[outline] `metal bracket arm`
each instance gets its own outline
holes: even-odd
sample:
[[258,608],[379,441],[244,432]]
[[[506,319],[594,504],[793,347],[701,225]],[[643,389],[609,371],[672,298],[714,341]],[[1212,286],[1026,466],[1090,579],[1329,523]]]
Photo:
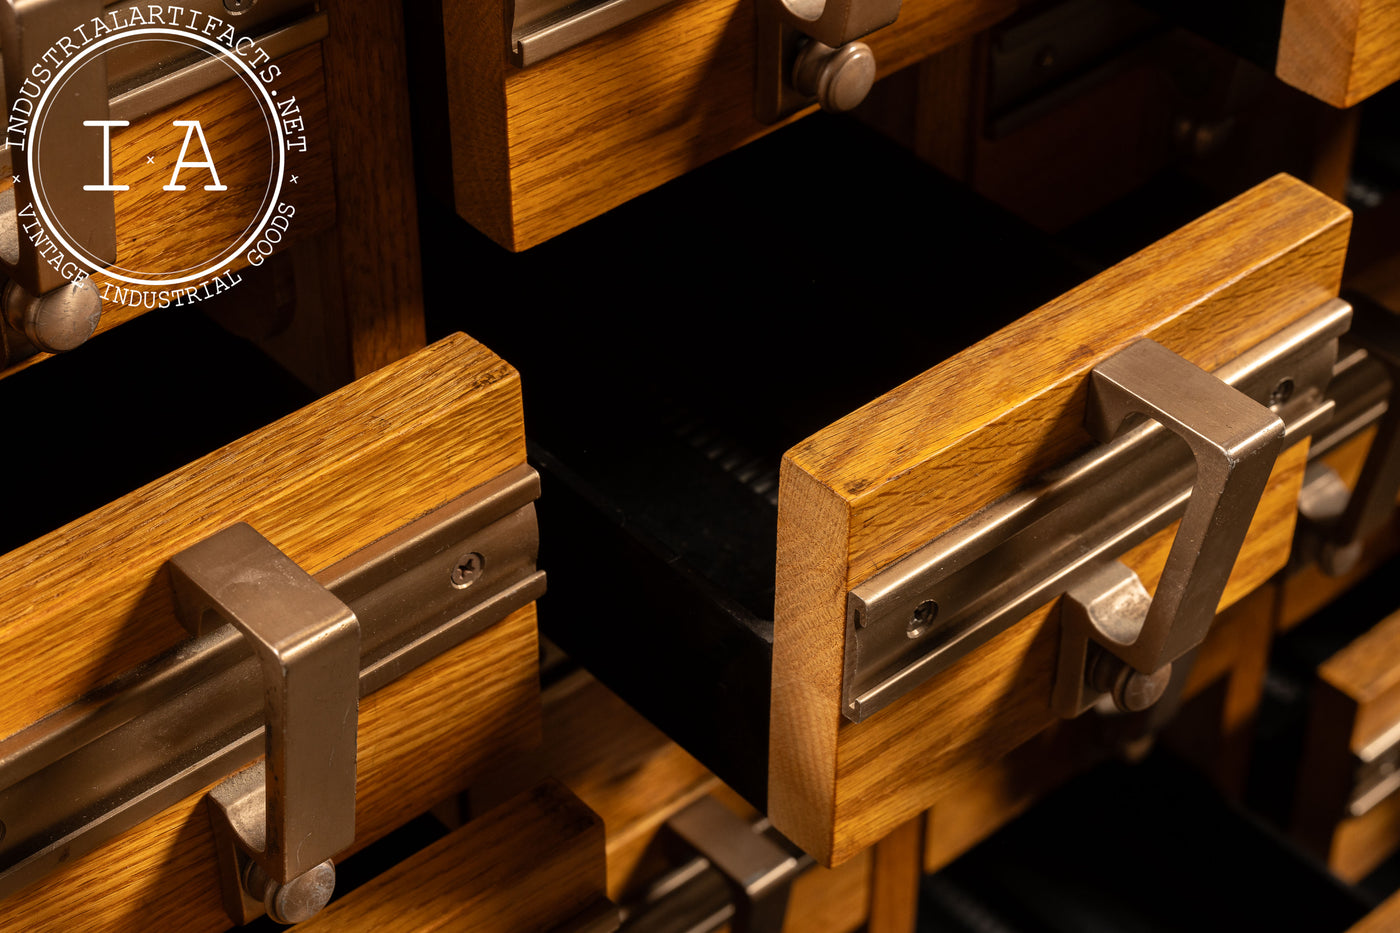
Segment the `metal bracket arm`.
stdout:
[[[258,865],[275,885],[261,884],[269,915],[281,916],[272,896],[282,888],[313,888],[328,900],[335,876],[323,866],[354,841],[356,733],[359,690],[360,628],[354,612],[247,524],[235,524],[171,558],[170,571],[179,618],[193,636],[228,621],[252,646],[262,669],[266,709],[266,781],[238,774],[211,792],[211,813],[217,832],[232,835],[242,853]],[[248,889],[246,868],[235,872],[242,890]]]
[[[1121,707],[1142,709],[1155,702],[1170,675],[1169,664],[1203,641],[1283,442],[1284,423],[1268,409],[1156,343],[1144,339],[1095,367],[1091,375],[1085,427],[1101,442],[1110,441],[1131,415],[1145,416],[1165,426],[1189,445],[1196,465],[1196,480],[1155,595],[1151,598],[1127,567],[1096,571],[1088,584],[1070,588],[1062,616],[1061,651],[1055,690],[1055,708],[1064,715],[1078,715],[1106,682],[1119,686],[1113,692]],[[1094,675],[1087,654],[1090,640],[1139,674],[1155,675],[1155,679]]]

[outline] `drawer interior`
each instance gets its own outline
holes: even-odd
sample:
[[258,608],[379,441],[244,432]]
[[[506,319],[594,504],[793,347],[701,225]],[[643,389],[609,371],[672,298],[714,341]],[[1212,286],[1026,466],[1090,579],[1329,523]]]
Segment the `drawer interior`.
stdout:
[[[522,371],[528,434],[545,481],[540,513],[552,592],[540,617],[546,633],[758,807],[765,801],[778,464],[784,451],[815,431],[1080,282],[1096,269],[1054,241],[976,197],[856,123],[819,115],[797,123],[534,250],[510,255],[446,215],[426,219],[441,226],[425,238],[431,333],[466,325]],[[461,268],[472,269],[471,292],[517,294],[554,313],[541,318],[447,300]]]

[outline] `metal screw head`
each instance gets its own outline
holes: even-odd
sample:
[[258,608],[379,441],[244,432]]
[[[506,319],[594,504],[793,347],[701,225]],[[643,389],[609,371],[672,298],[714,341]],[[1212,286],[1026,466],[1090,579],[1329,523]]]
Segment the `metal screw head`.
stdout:
[[66,284],[41,296],[34,296],[14,281],[9,282],[3,293],[4,312],[8,321],[42,352],[56,353],[73,349],[84,343],[94,332],[99,322],[102,309],[101,295],[88,279],[76,284]]
[[937,602],[931,599],[926,599],[916,607],[906,628],[906,635],[912,639],[921,637],[935,620],[939,609]]
[[247,12],[255,5],[256,0],[223,0],[223,6],[227,12],[235,15]]
[[450,575],[451,584],[455,587],[460,589],[468,587],[479,578],[484,569],[485,559],[479,552],[471,552],[459,558]]
[[1285,377],[1278,382],[1271,392],[1269,402],[1270,406],[1280,405],[1288,401],[1292,396],[1295,389],[1295,385],[1292,379]]

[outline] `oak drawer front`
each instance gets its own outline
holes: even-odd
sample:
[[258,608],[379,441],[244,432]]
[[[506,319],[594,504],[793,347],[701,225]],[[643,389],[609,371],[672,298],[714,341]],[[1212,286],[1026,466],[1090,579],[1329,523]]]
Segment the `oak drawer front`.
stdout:
[[1350,107],[1400,79],[1400,6],[1383,0],[1286,0],[1275,72],[1281,79],[1337,107]]
[[[0,558],[0,599],[5,602],[0,637],[12,662],[1,732],[12,737],[54,711],[74,711],[96,689],[185,641],[172,590],[169,559],[236,523],[246,522],[307,573],[320,574],[396,531],[524,464],[519,380],[514,370],[473,339],[457,334],[329,396]],[[487,765],[538,741],[538,657],[533,604],[527,603],[498,622],[364,696],[359,703],[354,838],[347,855],[468,785]],[[64,922],[95,931],[167,923],[189,931],[227,928],[205,789],[189,795],[90,851],[61,852],[53,872],[0,902],[0,926],[39,927]],[[75,561],[104,566],[80,592],[64,583]]]
[[1400,847],[1400,834],[1395,833],[1395,815],[1400,804],[1394,793],[1394,737],[1400,722],[1400,614],[1388,616],[1321,664],[1313,688],[1294,807],[1293,828],[1296,837],[1324,859],[1332,871],[1348,882],[1356,883]]
[[[717,869],[700,870],[695,861],[708,855],[680,840],[670,824],[691,808],[704,823],[720,823],[727,830],[717,836],[721,844],[765,828],[764,818],[675,743],[585,671],[572,670],[550,685],[542,694],[542,742],[533,752],[515,757],[474,784],[469,795],[473,814],[500,806],[520,787],[549,777],[559,781],[599,816],[605,828],[608,897],[622,908],[629,924],[641,929],[673,929],[684,917],[694,924],[736,905],[736,896]],[[775,872],[779,884],[760,886],[760,893],[771,894],[779,885],[789,889],[781,928],[789,933],[849,933],[867,922],[872,901],[873,863],[868,853],[833,870],[817,866],[809,858]],[[912,861],[894,875],[908,877],[913,870]],[[545,662],[544,680],[551,679],[551,666]]]
[[[875,841],[1056,720],[1050,704],[1059,637],[1058,602],[1052,601],[860,723],[844,718],[842,692],[849,592],[876,573],[1085,445],[1078,424],[1084,410],[1085,372],[1129,343],[1149,336],[1207,370],[1316,309],[1337,293],[1349,227],[1347,211],[1291,178],[1276,177],[794,447],[784,458],[779,506],[768,805],[776,826],[820,859],[837,863]],[[1289,551],[1306,448],[1297,445],[1278,458],[1220,603],[1225,609],[1283,567]],[[1131,551],[1124,560],[1149,580],[1160,574],[1169,531]]]
[[[110,54],[95,46],[76,77],[59,70],[52,80],[77,85],[86,71],[108,67],[110,88],[78,88],[84,125],[67,132],[64,110],[26,130],[31,138],[16,141],[2,197],[19,210],[18,264],[6,302],[8,323],[3,373],[81,343],[97,310],[96,334],[164,304],[183,309],[233,290],[277,253],[331,227],[336,217],[335,177],[330,148],[329,106],[321,40],[327,35],[327,17],[310,6],[283,15],[281,22],[254,24],[227,41],[256,51],[242,58],[176,19],[177,28],[145,26],[122,10],[108,12],[109,21],[123,24]],[[87,274],[94,294],[71,313],[74,323],[60,326],[55,311],[25,310],[39,301],[58,306],[60,286],[70,289]],[[87,243],[104,225],[115,231],[112,252]],[[143,54],[143,46],[158,46],[151,62],[122,60]],[[69,165],[79,155],[97,163],[80,170]],[[96,271],[88,267],[93,256],[101,256]],[[106,198],[91,204],[75,198]]]
[[[457,212],[471,224],[510,250],[526,250],[775,129],[755,118],[756,15],[752,0],[674,2],[541,62],[521,68],[509,63],[510,17],[496,7],[454,0],[444,4],[442,28],[423,23],[413,40],[435,57],[445,49],[446,104],[453,196]],[[1016,11],[1016,0],[904,0],[896,22],[867,36],[882,76],[969,37]]]
[[617,910],[606,900],[602,820],[561,784],[544,783],[507,801],[351,892],[300,927],[314,931],[369,931],[389,929],[469,929],[492,933],[605,933],[617,929]]

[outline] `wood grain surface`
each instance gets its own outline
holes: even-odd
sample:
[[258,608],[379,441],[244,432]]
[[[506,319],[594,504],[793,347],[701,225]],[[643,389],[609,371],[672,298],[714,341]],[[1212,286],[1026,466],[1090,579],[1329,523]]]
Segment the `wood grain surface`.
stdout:
[[[1048,704],[1057,635],[1055,604],[1043,607],[940,676],[859,726],[845,723],[839,709],[847,590],[1046,469],[1090,445],[1081,425],[1087,372],[1102,359],[1142,337],[1151,337],[1210,371],[1337,293],[1350,223],[1348,211],[1293,179],[1279,175],[789,450],[782,464],[768,806],[778,828],[824,862],[838,863],[939,799],[948,787],[1037,733],[1053,719]],[[1228,606],[1280,568],[1287,556],[1305,451],[1300,445],[1279,460],[1221,605]],[[1163,532],[1126,557],[1150,589],[1155,586],[1171,532]]]
[[1389,933],[1400,928],[1400,891],[1389,897],[1358,923],[1349,929],[1347,933]]
[[[451,4],[444,12],[456,208],[464,218],[507,248],[523,250],[573,227],[776,128],[758,122],[754,115],[754,0],[680,0],[555,57],[523,69],[506,64],[507,25],[497,12],[478,4]],[[984,29],[1016,10],[1018,0],[904,0],[897,22],[867,37],[881,75],[890,74]]]
[[1351,107],[1400,78],[1400,0],[1286,0],[1275,72],[1282,80],[1337,107]]
[[[533,606],[527,606],[486,631],[360,701],[355,844],[343,858],[466,786],[495,758],[520,752],[539,740],[536,624]],[[206,788],[0,903],[0,930],[74,929],[92,933],[121,933],[141,929],[167,929],[190,933],[215,933],[231,926],[220,899],[217,859],[204,798]],[[507,845],[501,852],[520,851]]]
[[1293,817],[1293,833],[1306,845],[1325,858],[1330,868],[1346,881],[1357,882],[1400,846],[1400,797],[1389,797],[1360,817],[1348,817],[1346,810],[1354,776],[1355,754],[1400,722],[1400,612],[1385,618],[1319,666],[1312,695]]
[[[172,554],[236,520],[249,522],[307,570],[315,572],[506,469],[525,461],[519,382],[513,369],[472,339],[457,334],[0,558],[0,640],[9,659],[0,733],[11,733],[186,637],[173,612],[164,561]],[[457,791],[498,758],[527,748],[539,739],[537,639],[532,605],[362,701],[358,738],[356,848],[381,835]],[[85,930],[173,929],[214,930],[228,926],[218,896],[214,852],[201,794],[196,794],[0,904],[0,929],[41,929],[61,918]],[[98,568],[75,590],[74,566]],[[80,619],[82,638],[71,637]]]
[[521,788],[550,777],[559,779],[602,819],[606,828],[607,888],[609,896],[620,901],[638,895],[666,865],[648,850],[665,821],[689,804],[722,786],[711,773],[589,674],[580,671],[551,686],[542,697],[543,742],[531,753],[503,762],[472,789],[471,800],[473,812],[496,806]]
[[[1143,731],[1112,716],[1059,721],[994,763],[957,782],[927,813],[923,866],[925,872],[937,872],[1072,778],[1114,755],[1130,756]],[[1161,736],[1161,741],[1208,774],[1229,793],[1236,793],[1245,775],[1254,715],[1262,696],[1263,680],[1273,626],[1274,588],[1265,585],[1219,615],[1199,651],[1182,691],[1182,706]],[[1217,691],[1225,702],[1209,705],[1199,716],[1194,704],[1213,699]],[[1177,731],[1178,724],[1189,724],[1193,728]]]
[[515,798],[419,852],[347,895],[298,928],[310,931],[470,930],[482,933],[533,933],[561,928],[604,899],[603,823],[583,804],[558,783],[546,783]]
[[872,853],[872,876],[868,933],[914,933],[918,915],[919,885],[922,875],[922,863],[924,819],[919,817],[906,822],[873,846]]
[[[619,904],[644,896],[649,885],[676,864],[657,838],[667,820],[702,796],[710,793],[748,819],[757,816],[710,772],[588,673],[579,670],[547,688],[542,697],[543,741],[532,752],[514,756],[473,785],[469,798],[474,813],[497,806],[518,788],[551,776],[563,784],[602,819],[606,832],[607,895]],[[795,880],[784,928],[789,933],[848,933],[865,923],[870,905],[871,859],[867,852],[834,869],[814,867]]]
[[[116,130],[112,135],[112,178],[130,189],[115,195],[117,250],[115,265],[131,271],[169,270],[210,255],[211,243],[235,246],[262,198],[271,157],[262,113],[240,79],[232,79]],[[283,93],[294,96],[305,120],[308,139],[323,141],[296,158],[298,183],[284,185],[282,199],[296,207],[290,242],[327,230],[336,218],[331,156],[324,142],[327,135],[327,111],[321,52],[319,43],[276,60],[284,70],[276,84]],[[205,192],[202,186],[210,180],[203,169],[183,169],[186,192],[164,192],[184,140],[184,129],[172,126],[172,120],[199,118],[211,154],[227,192]],[[97,335],[151,310],[137,303],[122,304],[115,291],[107,291]],[[99,272],[91,277],[98,289],[131,287]],[[15,365],[0,368],[0,379],[48,357],[38,354]],[[238,253],[228,268],[235,271],[248,268],[246,252]],[[202,160],[195,140],[185,158]]]
[[333,237],[325,242],[320,261],[327,288],[326,333],[320,337],[345,355],[331,361],[329,376],[332,386],[362,377],[422,347],[426,341],[423,314],[423,292],[402,5],[392,0],[336,0],[328,5],[330,33],[324,43],[330,150],[334,159],[337,226]]
[[[0,558],[0,652],[8,659],[0,683],[7,700],[0,708],[0,736],[12,733],[187,637],[174,616],[164,562],[172,555],[235,521],[246,521],[312,574],[525,459],[519,380],[514,370],[474,340],[457,334],[195,462]],[[83,638],[70,637],[76,620],[81,620]]]

